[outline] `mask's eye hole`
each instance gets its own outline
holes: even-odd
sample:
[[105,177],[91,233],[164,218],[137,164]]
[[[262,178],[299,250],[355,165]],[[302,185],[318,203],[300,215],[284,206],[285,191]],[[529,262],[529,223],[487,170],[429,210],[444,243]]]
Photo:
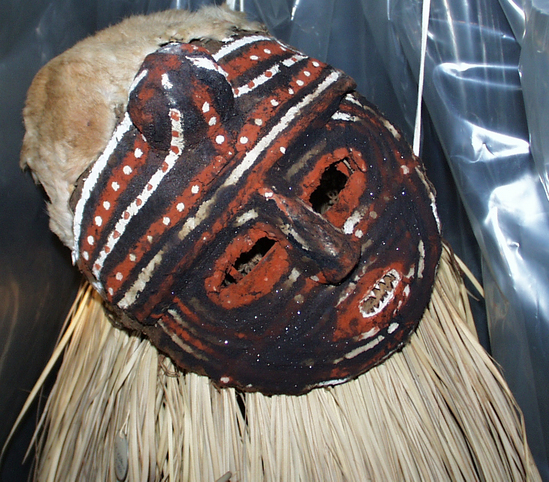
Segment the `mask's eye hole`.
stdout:
[[225,278],[222,283],[223,288],[238,282],[255,268],[272,247],[275,243],[275,241],[266,237],[261,237],[254,245],[251,249],[241,254],[236,260],[226,273]]
[[340,193],[344,188],[349,177],[343,171],[349,172],[348,163],[344,161],[340,161],[329,166],[322,174],[319,185],[310,195],[309,201],[314,211],[322,215],[338,202]]
[[285,240],[281,237],[281,233],[275,232],[267,225],[259,223],[247,231],[236,236],[214,263],[210,276],[205,279],[205,287],[209,297],[213,302],[226,309],[233,309],[247,305],[272,294],[275,286],[287,278],[291,271],[290,261]]

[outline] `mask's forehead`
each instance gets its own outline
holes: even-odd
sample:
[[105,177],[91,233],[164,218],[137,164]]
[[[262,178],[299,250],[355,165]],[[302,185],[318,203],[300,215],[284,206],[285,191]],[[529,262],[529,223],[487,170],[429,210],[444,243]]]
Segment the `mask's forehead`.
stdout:
[[75,254],[82,269],[115,308],[129,315],[159,348],[167,352],[182,367],[209,375],[220,384],[273,393],[299,393],[323,384],[339,382],[360,374],[399,347],[416,325],[429,298],[440,247],[430,188],[418,163],[394,128],[356,93],[351,79],[329,66],[301,54],[269,37],[237,36],[220,43],[170,44],[146,58],[131,89],[128,111],[103,154],[80,181],[75,194]]

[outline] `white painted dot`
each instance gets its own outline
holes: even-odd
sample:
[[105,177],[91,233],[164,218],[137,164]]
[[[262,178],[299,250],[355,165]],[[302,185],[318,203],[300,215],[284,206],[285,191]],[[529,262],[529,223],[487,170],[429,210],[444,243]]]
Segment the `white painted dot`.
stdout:
[[240,143],[242,144],[246,144],[248,142],[248,138],[246,136],[242,136],[240,139]]
[[193,185],[191,189],[191,191],[193,194],[197,194],[199,192],[200,188],[198,185]]
[[153,237],[150,235],[147,236],[147,241],[150,243],[154,242],[153,241]]
[[83,258],[87,261],[89,260],[89,253],[87,251],[83,251],[82,254]]
[[284,154],[286,153],[286,148],[283,146],[280,147],[280,152]]
[[409,169],[406,165],[402,165],[401,168],[403,172],[405,175],[409,174],[410,170]]
[[291,88],[289,88],[288,92],[291,96],[292,95],[295,93],[293,89]]
[[114,292],[113,288],[111,287],[109,287],[108,290],[109,295],[113,296]]
[[256,55],[252,55],[249,57],[250,59],[255,61],[259,59],[260,58]]
[[271,50],[267,48],[265,48],[264,51],[266,54],[271,54]]
[[263,124],[263,120],[259,118],[256,118],[254,121],[257,126],[261,126]]
[[161,77],[161,81],[162,85],[165,89],[170,90],[172,87],[173,89],[173,84],[171,82],[167,73],[163,73]]
[[170,224],[170,218],[168,217],[163,217],[163,224],[167,226],[168,225]]
[[138,148],[136,148],[134,152],[134,156],[137,158],[140,158],[143,154],[142,150]]
[[269,191],[268,191],[264,193],[264,197],[267,198],[267,199],[272,197],[273,196],[273,192]]
[[313,60],[312,65],[315,67],[319,67],[320,64],[318,63],[320,62],[314,61]]
[[118,190],[120,187],[120,185],[115,181],[114,180],[111,184],[111,186],[114,191],[118,191]]
[[216,125],[217,121],[217,119],[214,115],[214,117],[210,118],[209,123],[208,121],[209,126],[213,126]]
[[223,135],[219,135],[215,137],[217,138],[215,139],[217,144],[222,144],[224,142],[225,138]]
[[308,71],[304,71],[303,74],[307,77],[308,77],[312,74]]
[[205,113],[209,111],[210,110],[210,106],[208,102],[204,102],[203,106],[202,107],[202,112]]
[[297,85],[302,86],[304,85],[304,81],[303,81],[300,79],[299,79],[296,81]]
[[136,260],[137,259],[135,254],[133,253],[132,252],[129,256],[130,261],[135,262]]
[[116,275],[116,280],[121,281],[123,278],[123,276],[121,272],[117,272]]
[[104,201],[103,204],[103,206],[105,210],[109,210],[111,206],[110,202],[108,201]]
[[97,226],[101,226],[103,221],[101,217],[102,216],[96,216],[95,219],[95,223]]
[[181,212],[183,211],[185,207],[184,203],[181,202],[177,204],[176,209],[179,211],[177,212]]
[[271,99],[270,103],[274,106],[278,106],[279,104],[279,102],[275,99]]
[[398,329],[399,325],[398,323],[394,322],[395,323],[391,323],[387,330],[389,334],[391,334]]
[[94,240],[93,236],[89,235],[91,236],[88,236],[87,240],[90,245],[93,245],[94,244]]
[[378,216],[377,212],[373,211],[372,210],[369,214],[369,215],[372,219],[376,219]]
[[123,168],[123,170],[124,174],[129,175],[131,174],[133,170],[129,165],[125,165]]
[[357,229],[354,234],[355,234],[355,235],[358,239],[362,238],[363,234],[363,231],[359,229]]

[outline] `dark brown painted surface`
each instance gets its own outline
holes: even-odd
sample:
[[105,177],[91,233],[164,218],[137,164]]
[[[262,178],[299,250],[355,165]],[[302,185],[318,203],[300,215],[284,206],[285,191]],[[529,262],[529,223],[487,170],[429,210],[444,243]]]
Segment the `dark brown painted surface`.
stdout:
[[217,384],[268,393],[303,393],[317,386],[340,383],[361,374],[400,348],[418,323],[429,300],[441,246],[431,189],[421,166],[398,131],[354,90],[354,81],[338,70],[302,55],[268,37],[248,41],[237,37],[210,51],[198,45],[171,44],[146,58],[130,97],[126,127],[104,165],[82,178],[78,190],[81,215],[77,214],[79,265],[112,305],[132,317],[131,328],[137,326],[181,367],[210,376]]

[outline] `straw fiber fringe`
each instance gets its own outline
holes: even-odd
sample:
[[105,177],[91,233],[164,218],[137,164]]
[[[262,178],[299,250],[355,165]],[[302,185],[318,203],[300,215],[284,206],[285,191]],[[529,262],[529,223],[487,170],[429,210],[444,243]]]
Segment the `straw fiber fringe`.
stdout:
[[205,377],[181,373],[146,341],[114,328],[104,313],[99,298],[87,287],[71,322],[74,331],[42,420],[36,478],[41,481],[149,480],[168,481],[291,481],[410,481],[541,480],[528,450],[522,417],[502,377],[466,325],[472,325],[465,289],[449,250],[445,248],[431,302],[418,329],[404,349],[354,381],[329,389],[317,389],[304,396],[264,396],[258,393],[240,394],[231,389],[218,390]]

